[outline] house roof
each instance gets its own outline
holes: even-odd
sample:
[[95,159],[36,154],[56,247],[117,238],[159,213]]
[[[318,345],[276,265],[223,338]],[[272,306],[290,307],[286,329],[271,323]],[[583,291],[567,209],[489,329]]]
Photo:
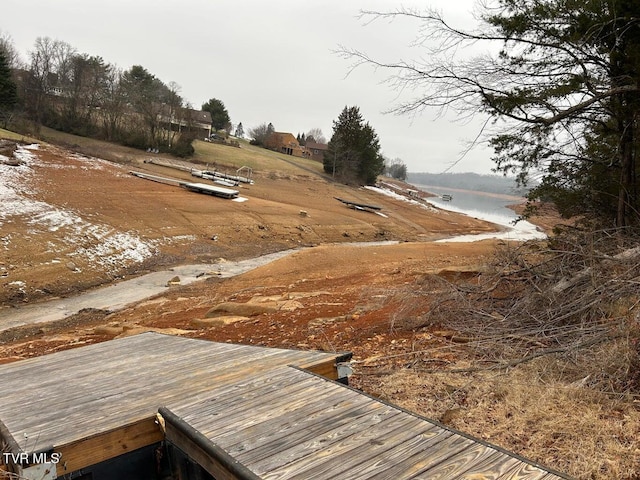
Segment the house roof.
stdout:
[[311,142],[306,142],[305,145],[307,149],[327,150],[328,150],[328,145],[323,143]]
[[298,146],[298,142],[296,138],[292,133],[284,132],[272,132],[270,136],[269,136],[267,140],[272,142],[277,141],[285,142],[286,141],[294,142]]
[[206,111],[196,110],[192,109],[182,108],[181,111],[183,112],[185,117],[189,117],[194,121],[198,121],[198,122],[210,124],[212,120],[210,112]]
[[[188,108],[180,107],[175,110],[174,117],[183,120],[192,120],[190,121],[206,124],[211,124],[212,120],[210,112],[206,111],[192,109]],[[163,116],[168,117],[171,112],[170,106],[163,104],[160,111]]]

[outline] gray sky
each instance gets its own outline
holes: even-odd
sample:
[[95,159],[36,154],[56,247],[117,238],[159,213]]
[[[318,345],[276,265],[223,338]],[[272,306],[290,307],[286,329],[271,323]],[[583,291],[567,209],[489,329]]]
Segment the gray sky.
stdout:
[[[357,17],[361,9],[388,11],[402,6],[423,8],[430,5],[442,10],[446,17],[458,24],[469,26],[474,24],[471,14],[475,0],[436,0],[397,2],[378,0],[324,0],[320,1],[264,0],[192,0],[181,2],[162,0],[114,0],[99,2],[91,0],[3,0],[0,18],[0,32],[10,35],[24,61],[38,36],[65,41],[82,53],[99,56],[125,70],[134,65],[141,65],[165,83],[174,82],[180,85],[182,97],[197,109],[211,97],[223,100],[234,125],[242,121],[245,131],[262,123],[272,122],[278,132],[304,133],[312,128],[320,128],[329,140],[333,123],[345,106],[358,105],[364,118],[377,131],[384,156],[403,159],[410,172],[442,172],[458,160],[466,145],[479,131],[480,120],[466,125],[449,118],[437,118],[437,112],[426,112],[417,118],[401,117],[382,113],[393,107],[398,94],[382,83],[386,76],[384,72],[362,67],[349,75],[349,62],[332,52],[340,45],[365,51],[374,57],[388,61],[419,56],[420,52],[408,47],[417,32],[418,24],[407,21],[378,21],[367,26]],[[476,147],[450,171],[491,173],[490,149]]]

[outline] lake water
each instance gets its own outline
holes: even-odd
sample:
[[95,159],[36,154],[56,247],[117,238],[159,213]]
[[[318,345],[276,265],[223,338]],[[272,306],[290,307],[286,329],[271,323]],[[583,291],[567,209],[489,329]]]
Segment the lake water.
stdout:
[[[467,235],[446,239],[442,241],[471,241],[492,238],[499,238],[515,240],[524,240],[540,238],[545,238],[545,234],[534,225],[526,221],[514,223],[517,218],[517,214],[506,206],[521,203],[525,200],[521,197],[505,195],[497,195],[459,189],[415,184],[415,186],[422,190],[439,196],[427,198],[428,202],[440,208],[447,210],[465,214],[469,216],[491,222],[506,227],[507,231],[493,234]],[[452,195],[452,201],[442,200],[442,195]]]

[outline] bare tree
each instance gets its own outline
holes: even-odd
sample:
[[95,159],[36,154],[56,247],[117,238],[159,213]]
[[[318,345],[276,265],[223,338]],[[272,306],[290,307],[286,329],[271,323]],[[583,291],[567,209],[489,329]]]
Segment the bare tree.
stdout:
[[252,139],[252,143],[257,145],[264,146],[265,142],[267,138],[272,132],[269,128],[270,123],[268,126],[266,123],[263,123],[249,130],[249,135]]
[[[640,63],[637,58],[640,47],[640,3],[632,0],[615,0],[599,2],[494,0],[483,2],[478,30],[464,30],[451,25],[438,11],[401,9],[391,12],[363,12],[364,17],[370,19],[414,20],[418,22],[415,45],[424,49],[417,60],[380,61],[359,50],[342,48],[339,53],[353,61],[353,68],[364,65],[388,71],[390,85],[404,92],[414,92],[415,96],[399,103],[391,110],[395,113],[412,115],[432,108],[442,112],[452,108],[460,116],[469,118],[478,112],[485,113],[496,130],[489,133],[497,170],[505,173],[514,172],[525,183],[530,172],[543,172],[541,187],[533,190],[532,196],[545,195],[572,207],[566,214],[595,214],[603,221],[622,226],[640,223],[640,190],[636,187],[640,104]],[[463,54],[465,50],[482,51],[487,52],[473,56]]]
[[42,123],[46,110],[50,105],[50,97],[54,92],[54,88],[64,88],[70,81],[72,57],[77,53],[70,45],[64,42],[46,37],[38,37],[35,42],[34,49],[29,52],[30,60],[30,75],[27,81],[27,106],[36,121]]
[[118,134],[126,108],[126,98],[121,83],[122,71],[113,65],[109,65],[105,74],[105,88],[102,95],[99,100],[100,114],[104,135],[106,139],[111,141],[115,140]]
[[106,93],[108,81],[107,76],[110,68],[101,57],[93,57],[83,54],[72,57],[68,85],[66,85],[63,97],[65,105],[62,127],[70,131],[86,134],[94,128],[95,122],[94,115]]
[[327,142],[327,140],[323,133],[321,129],[316,127],[311,129],[307,132],[305,137],[307,142],[314,142],[324,144],[328,143]]

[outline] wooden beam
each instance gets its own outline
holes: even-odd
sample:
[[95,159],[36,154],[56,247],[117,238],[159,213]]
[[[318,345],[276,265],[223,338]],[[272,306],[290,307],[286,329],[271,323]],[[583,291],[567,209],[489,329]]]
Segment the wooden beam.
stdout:
[[224,450],[213,443],[190,425],[168,409],[163,407],[159,409],[159,414],[165,422],[166,440],[174,445],[196,462],[217,480],[260,480],[259,476],[237,461]]
[[299,366],[299,368],[303,369],[316,374],[325,378],[333,380],[337,380],[338,378],[337,366],[335,360],[331,360],[318,363],[310,364],[304,364]]
[[65,475],[141,448],[160,442],[164,439],[164,433],[156,421],[155,416],[110,431],[101,433],[66,445],[54,448],[55,452],[62,454],[57,467],[57,472],[59,476]]
[[313,362],[296,364],[295,367],[299,368],[332,380],[338,380],[339,378],[337,364],[347,362],[351,359],[352,355],[350,352],[335,355],[337,356],[328,360],[324,360]]

